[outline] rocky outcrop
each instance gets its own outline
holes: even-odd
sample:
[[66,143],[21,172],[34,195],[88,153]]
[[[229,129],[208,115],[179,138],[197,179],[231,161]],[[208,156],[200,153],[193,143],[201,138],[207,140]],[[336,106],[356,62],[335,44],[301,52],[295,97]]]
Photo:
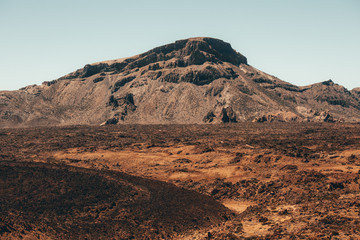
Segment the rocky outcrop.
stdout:
[[221,40],[210,38],[191,38],[193,39],[179,40],[174,43],[159,47],[140,55],[140,57],[144,58],[150,56],[158,56],[156,61],[165,61],[174,58],[184,59],[184,66],[195,65],[200,65],[208,61],[214,63],[224,62],[228,62],[238,67],[241,64],[247,64],[247,60],[246,57],[237,52],[232,48],[230,44],[225,42]]
[[[161,46],[132,58],[128,58],[121,62],[116,62],[111,64],[105,63],[87,64],[83,68],[65,76],[60,78],[59,80],[89,77],[99,73],[103,73],[107,72],[118,73],[124,70],[128,70],[138,69],[150,65],[148,70],[156,70],[164,68],[169,68],[186,67],[192,65],[201,65],[206,62],[217,63],[227,62],[237,66],[248,63],[246,57],[235,51],[228,42],[227,44],[221,40],[209,38],[192,38],[194,39],[189,39],[177,41],[175,43]],[[167,65],[160,66],[158,62],[164,62],[172,59],[176,59],[175,61],[171,62]],[[158,64],[149,65],[156,62]]]
[[277,113],[273,113],[265,115],[259,116],[261,117],[257,117],[252,121],[255,122],[263,123],[266,122],[303,122],[304,120],[304,119],[297,115],[291,112],[279,112]]
[[129,112],[135,112],[136,110],[136,106],[134,100],[134,95],[131,93],[126,93],[125,95],[121,97],[115,98],[114,95],[111,95],[109,100],[107,104],[107,106],[111,106],[113,111],[114,111],[114,117],[110,118],[111,119],[106,120],[105,124],[116,124],[120,121],[124,121]]
[[237,122],[236,115],[233,109],[231,108],[233,107],[226,107],[222,109],[221,114],[221,120],[223,123],[236,122]]

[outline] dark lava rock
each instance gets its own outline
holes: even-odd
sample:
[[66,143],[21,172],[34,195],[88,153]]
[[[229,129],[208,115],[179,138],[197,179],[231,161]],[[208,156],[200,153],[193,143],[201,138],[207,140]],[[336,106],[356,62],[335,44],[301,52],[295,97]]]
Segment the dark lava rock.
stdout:
[[236,115],[236,114],[231,107],[226,107],[222,109],[221,115],[221,119],[223,123],[236,122],[237,122]]
[[340,182],[331,182],[329,185],[329,190],[331,191],[337,189],[344,189],[344,184]]
[[134,100],[134,95],[131,93],[127,93],[126,95],[118,100],[118,102],[120,106],[124,106],[125,104],[129,110],[134,111],[136,110],[136,106]]
[[123,86],[127,83],[131,81],[137,77],[134,76],[131,76],[124,78],[120,80],[115,83],[113,89],[112,88],[112,93],[115,93],[116,92]]
[[322,82],[323,85],[330,86],[334,85],[334,83],[330,78],[330,80]]
[[113,108],[117,108],[119,105],[118,101],[117,100],[113,95],[111,95],[107,104],[107,106],[113,106]]
[[110,118],[112,119],[108,119],[105,123],[107,125],[111,125],[116,124],[120,121],[116,118]]
[[214,111],[211,111],[207,113],[207,114],[203,119],[203,120],[205,123],[209,123],[213,122],[214,118],[216,117],[213,112]]
[[247,65],[247,60],[244,56],[237,52],[232,48],[230,44],[218,39],[208,38],[191,38],[193,39],[179,40],[174,43],[155,48],[147,52],[140,55],[140,57],[149,59],[149,57],[154,60],[155,58],[154,52],[156,55],[156,61],[165,61],[171,58],[183,58],[189,56],[189,59],[186,65],[197,65],[202,64],[207,61],[212,62],[228,62],[233,64],[237,66],[242,63]]
[[184,158],[179,158],[181,159],[177,159],[172,162],[176,163],[191,163],[192,161],[188,159]]
[[48,238],[53,239],[171,239],[174,233],[183,233],[194,229],[194,222],[199,227],[210,227],[221,223],[230,212],[222,205],[210,197],[163,182],[136,177],[120,172],[93,170],[67,166],[25,162],[21,163],[0,161],[0,184],[1,190],[0,207],[0,239],[20,239],[27,238],[29,233],[32,239]]
[[92,81],[95,83],[97,83],[102,81],[106,78],[102,76],[101,76],[96,78]]

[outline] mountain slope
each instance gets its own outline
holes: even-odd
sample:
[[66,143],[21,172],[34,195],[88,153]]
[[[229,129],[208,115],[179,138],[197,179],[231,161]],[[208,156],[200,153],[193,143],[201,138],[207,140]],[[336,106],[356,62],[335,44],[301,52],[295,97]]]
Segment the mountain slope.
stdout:
[[159,47],[133,57],[101,62],[87,65],[83,68],[51,82],[45,82],[39,86],[29,86],[17,91],[0,92],[0,126],[57,125],[80,124],[125,123],[210,123],[248,121],[360,121],[360,105],[359,96],[356,91],[349,91],[331,81],[320,83],[305,87],[299,87],[262,72],[247,64],[247,59],[228,44],[220,40],[209,38],[192,38]]

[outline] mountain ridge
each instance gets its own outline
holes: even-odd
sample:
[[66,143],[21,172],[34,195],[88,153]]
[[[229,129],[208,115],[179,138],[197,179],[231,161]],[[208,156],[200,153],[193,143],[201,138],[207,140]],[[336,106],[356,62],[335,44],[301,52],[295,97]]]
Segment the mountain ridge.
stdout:
[[360,122],[360,93],[356,88],[350,91],[330,80],[306,86],[299,87],[263,72],[249,65],[246,57],[234,50],[230,44],[218,39],[202,37],[181,40],[155,48],[144,53],[131,57],[105,61],[89,64],[56,80],[45,82],[39,86],[33,85],[14,91],[0,91],[0,127],[48,125],[101,124],[137,123],[141,124],[196,123],[213,123],[255,121],[261,122],[282,121],[299,121],[332,122],[337,121]]

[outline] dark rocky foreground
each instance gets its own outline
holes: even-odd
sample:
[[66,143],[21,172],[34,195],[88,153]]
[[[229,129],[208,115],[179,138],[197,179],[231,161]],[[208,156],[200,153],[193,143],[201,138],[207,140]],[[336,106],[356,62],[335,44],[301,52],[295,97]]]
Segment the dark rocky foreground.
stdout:
[[11,236],[16,239],[20,236],[62,238],[128,238],[133,235],[136,239],[150,238],[199,239],[360,239],[360,124],[330,123],[238,123],[216,125],[129,125],[94,127],[83,126],[13,129],[0,129],[0,135],[1,237],[5,238]]
[[25,162],[7,161],[0,161],[0,184],[1,188],[0,209],[0,238],[10,238],[19,239],[23,237],[61,239],[145,239],[172,238],[174,235],[220,223],[230,218],[230,211],[210,197],[163,182],[141,178],[114,171],[100,171],[67,166]]

